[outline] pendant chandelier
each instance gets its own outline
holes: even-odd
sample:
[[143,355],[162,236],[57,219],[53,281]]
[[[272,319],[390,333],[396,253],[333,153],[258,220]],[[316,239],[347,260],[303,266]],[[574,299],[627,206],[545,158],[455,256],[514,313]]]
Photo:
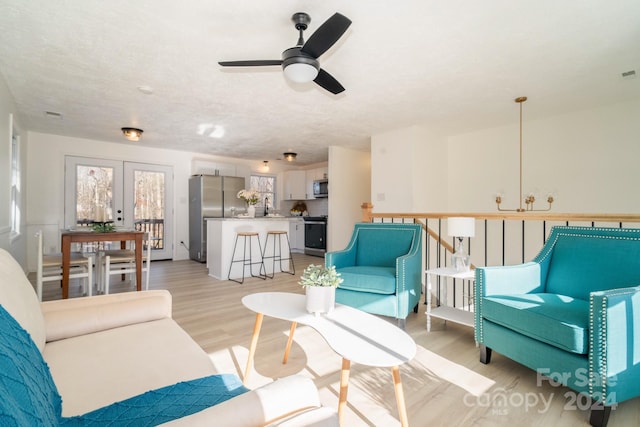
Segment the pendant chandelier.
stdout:
[[[515,209],[506,209],[501,207],[502,199],[501,195],[497,195],[495,201],[496,202],[498,211],[522,212],[537,211],[550,211],[554,199],[552,195],[547,196],[548,207],[545,209],[535,209],[534,206],[535,198],[533,194],[530,194],[523,199],[523,162],[522,117],[522,105],[528,98],[523,96],[515,99],[515,102],[519,104],[520,113],[519,118],[519,207]],[[524,202],[524,208],[523,205],[523,200]]]

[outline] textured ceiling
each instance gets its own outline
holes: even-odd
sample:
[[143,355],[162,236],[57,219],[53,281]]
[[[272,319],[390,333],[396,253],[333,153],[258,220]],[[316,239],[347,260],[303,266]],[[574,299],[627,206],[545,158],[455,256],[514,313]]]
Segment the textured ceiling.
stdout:
[[[126,143],[119,130],[123,125],[144,128],[143,146],[161,147],[256,160],[276,160],[286,151],[297,151],[299,165],[325,161],[330,144],[368,150],[371,135],[415,124],[436,127],[448,133],[461,133],[518,121],[514,97],[528,95],[524,118],[529,119],[640,97],[640,78],[623,79],[620,74],[633,69],[640,74],[640,2],[636,0],[489,0],[481,2],[466,0],[343,1],[279,0],[177,2],[162,0],[66,0],[48,1],[0,0],[0,71],[16,101],[23,125],[33,131]],[[337,44],[320,58],[321,65],[347,88],[337,97],[312,84],[287,83],[279,67],[222,69],[218,60],[279,59],[282,51],[295,45],[298,36],[290,19],[295,11],[308,12],[312,19],[306,37],[336,11],[348,17],[354,22]],[[62,120],[46,116],[46,111],[62,113]],[[220,139],[209,136],[216,129],[225,131]],[[153,94],[143,94],[138,87],[151,87]]]

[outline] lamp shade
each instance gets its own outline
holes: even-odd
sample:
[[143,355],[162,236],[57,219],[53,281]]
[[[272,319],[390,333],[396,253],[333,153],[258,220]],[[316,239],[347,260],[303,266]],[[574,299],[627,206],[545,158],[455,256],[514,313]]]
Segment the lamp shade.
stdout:
[[475,237],[475,218],[459,217],[449,217],[447,225],[448,235],[452,237]]

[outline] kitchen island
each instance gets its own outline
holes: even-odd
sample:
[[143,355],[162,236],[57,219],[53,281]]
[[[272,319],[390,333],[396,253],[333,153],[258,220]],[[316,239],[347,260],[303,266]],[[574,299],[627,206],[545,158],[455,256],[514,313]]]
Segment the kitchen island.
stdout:
[[[290,217],[268,217],[246,218],[207,218],[207,266],[210,276],[220,280],[229,280],[229,267],[232,259],[236,233],[241,232],[258,232],[261,246],[264,251],[268,231],[289,231]],[[232,278],[237,279],[242,277],[242,263],[234,263],[230,276]],[[244,247],[244,239],[240,238],[237,243],[236,254],[236,259],[242,258]],[[260,258],[257,247],[257,243],[253,242],[252,261],[259,262]],[[271,274],[273,270],[271,260],[265,264],[267,274]],[[271,241],[266,251],[267,257],[273,253],[273,245]],[[283,270],[287,270],[290,262],[283,260],[282,265]],[[283,257],[288,257],[286,244],[282,244],[282,249],[285,253]],[[254,265],[254,274],[258,273],[259,265]],[[250,276],[248,266],[244,277]],[[279,266],[276,262],[276,272]]]

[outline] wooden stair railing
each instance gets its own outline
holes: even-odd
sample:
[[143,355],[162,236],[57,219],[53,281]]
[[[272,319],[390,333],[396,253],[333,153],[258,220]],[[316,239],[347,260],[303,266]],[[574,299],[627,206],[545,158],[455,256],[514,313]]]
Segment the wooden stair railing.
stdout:
[[[640,214],[608,214],[529,212],[501,212],[489,213],[485,212],[473,213],[465,212],[443,213],[373,213],[373,206],[370,202],[366,202],[361,205],[363,222],[405,222],[420,223],[428,237],[427,241],[431,240],[437,244],[439,249],[444,250],[446,255],[454,252],[454,246],[437,232],[429,226],[429,220],[443,221],[450,217],[471,217],[485,222],[485,230],[488,222],[501,221],[504,234],[504,224],[509,221],[522,221],[521,231],[522,237],[516,236],[522,239],[522,258],[525,258],[525,224],[531,222],[539,222],[543,224],[543,228],[547,233],[547,222],[554,223],[558,222],[568,225],[605,226],[617,226],[621,228],[640,227]],[[502,249],[503,253],[502,257],[504,262],[505,245],[504,240],[508,238],[503,235]],[[441,264],[440,257],[436,264]],[[535,242],[538,237],[533,235]]]

